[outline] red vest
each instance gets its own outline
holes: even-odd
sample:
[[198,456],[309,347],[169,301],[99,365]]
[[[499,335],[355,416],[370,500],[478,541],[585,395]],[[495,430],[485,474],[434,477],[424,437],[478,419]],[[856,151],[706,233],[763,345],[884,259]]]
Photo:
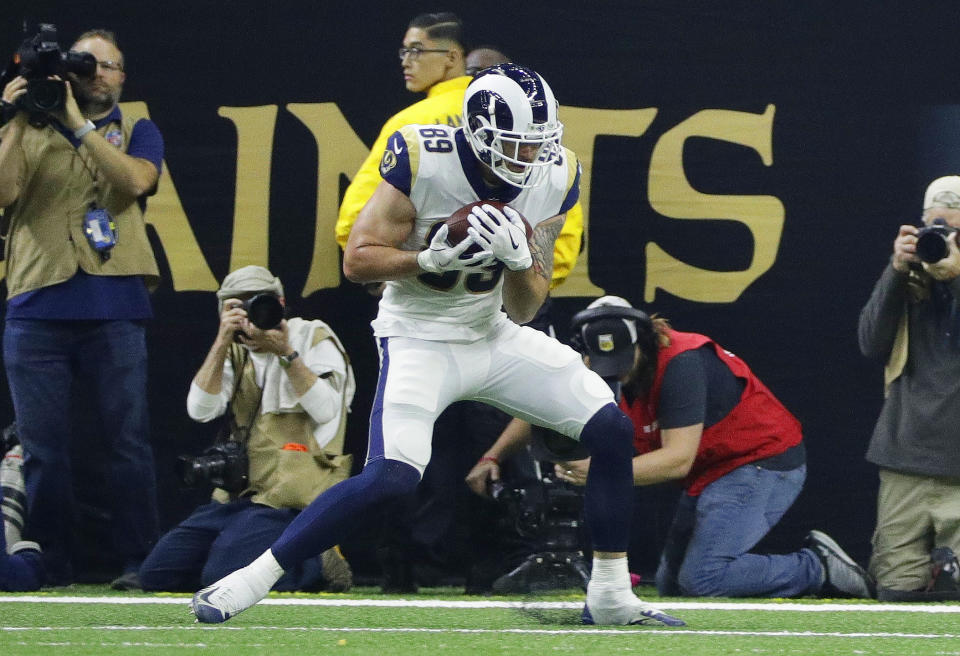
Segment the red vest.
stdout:
[[698,496],[707,485],[742,465],[779,454],[800,443],[802,439],[801,424],[752,372],[744,361],[721,347],[707,336],[691,333],[685,333],[670,330],[671,346],[659,350],[657,369],[652,387],[646,398],[635,399],[631,405],[622,397],[619,406],[631,419],[635,427],[634,445],[639,453],[645,453],[661,447],[661,440],[657,417],[662,380],[668,363],[678,354],[710,343],[718,356],[737,378],[745,380],[746,384],[738,404],[719,422],[703,431],[696,457],[690,471],[684,480],[684,486],[690,496]]

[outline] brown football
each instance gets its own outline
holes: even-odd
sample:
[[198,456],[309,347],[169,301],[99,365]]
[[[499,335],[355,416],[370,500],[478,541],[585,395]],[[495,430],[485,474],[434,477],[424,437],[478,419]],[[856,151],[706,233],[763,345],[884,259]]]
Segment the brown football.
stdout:
[[[468,236],[467,229],[471,226],[467,219],[470,215],[474,206],[490,205],[502,211],[506,203],[494,200],[482,200],[471,203],[462,207],[452,214],[445,222],[448,228],[447,243],[452,246],[456,245]],[[521,216],[526,232],[526,236],[528,240],[532,237],[532,228],[526,220]],[[474,246],[466,251],[467,254],[480,249]]]

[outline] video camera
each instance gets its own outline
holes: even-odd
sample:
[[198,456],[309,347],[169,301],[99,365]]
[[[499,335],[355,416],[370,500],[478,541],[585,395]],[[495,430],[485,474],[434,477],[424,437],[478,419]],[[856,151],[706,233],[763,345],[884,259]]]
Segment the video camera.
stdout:
[[933,220],[932,224],[923,226],[918,229],[917,235],[916,251],[919,258],[924,262],[930,264],[940,261],[949,254],[949,246],[947,241],[952,233],[957,232],[957,228],[948,225],[944,219],[938,218]]
[[48,79],[52,76],[64,77],[69,74],[90,78],[96,74],[97,60],[91,53],[72,51],[63,52],[57,41],[57,28],[54,24],[40,23],[37,34],[24,40],[0,77],[0,90],[16,76],[23,76],[27,81],[26,92],[15,102],[15,107],[34,115],[44,115],[63,108],[66,100],[66,89],[63,81]]
[[176,472],[186,486],[194,487],[207,482],[232,494],[236,494],[244,490],[248,483],[248,459],[245,444],[239,441],[229,440],[212,445],[199,456],[178,456]]
[[534,551],[519,566],[497,578],[492,585],[494,592],[502,594],[511,593],[528,593],[547,590],[586,586],[589,579],[589,572],[584,559],[582,546],[584,537],[581,533],[583,498],[579,489],[556,478],[548,472],[535,484],[518,487],[509,486],[501,481],[491,481],[488,488],[491,497],[506,508],[505,520],[516,534],[530,543]]

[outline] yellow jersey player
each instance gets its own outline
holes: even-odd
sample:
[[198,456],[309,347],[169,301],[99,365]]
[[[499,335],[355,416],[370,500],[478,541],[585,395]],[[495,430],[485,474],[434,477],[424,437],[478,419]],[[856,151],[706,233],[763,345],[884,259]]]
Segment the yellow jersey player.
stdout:
[[[405,124],[442,124],[452,127],[460,127],[464,91],[471,79],[466,72],[462,22],[451,12],[420,14],[409,23],[399,53],[406,89],[416,93],[427,93],[426,97],[395,114],[384,124],[366,159],[357,172],[344,194],[335,228],[335,237],[341,248],[345,248],[351,230],[361,209],[370,198],[380,181],[378,169],[388,138]],[[551,289],[555,288],[564,281],[576,262],[580,249],[583,227],[582,207],[578,203],[568,211],[564,225],[555,245],[554,266]]]

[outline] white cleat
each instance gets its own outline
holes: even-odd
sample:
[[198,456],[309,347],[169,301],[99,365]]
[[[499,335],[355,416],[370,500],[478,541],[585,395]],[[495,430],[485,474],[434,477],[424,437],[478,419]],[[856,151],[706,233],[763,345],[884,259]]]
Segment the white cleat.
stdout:
[[263,595],[258,595],[240,575],[238,571],[199,591],[194,595],[190,603],[191,609],[195,616],[197,621],[203,623],[222,623],[254,605],[263,598]]
[[631,595],[618,599],[619,603],[612,605],[602,604],[595,601],[588,600],[584,607],[581,618],[583,624],[620,626],[627,625],[660,625],[674,627],[687,625],[682,619],[670,615]]

